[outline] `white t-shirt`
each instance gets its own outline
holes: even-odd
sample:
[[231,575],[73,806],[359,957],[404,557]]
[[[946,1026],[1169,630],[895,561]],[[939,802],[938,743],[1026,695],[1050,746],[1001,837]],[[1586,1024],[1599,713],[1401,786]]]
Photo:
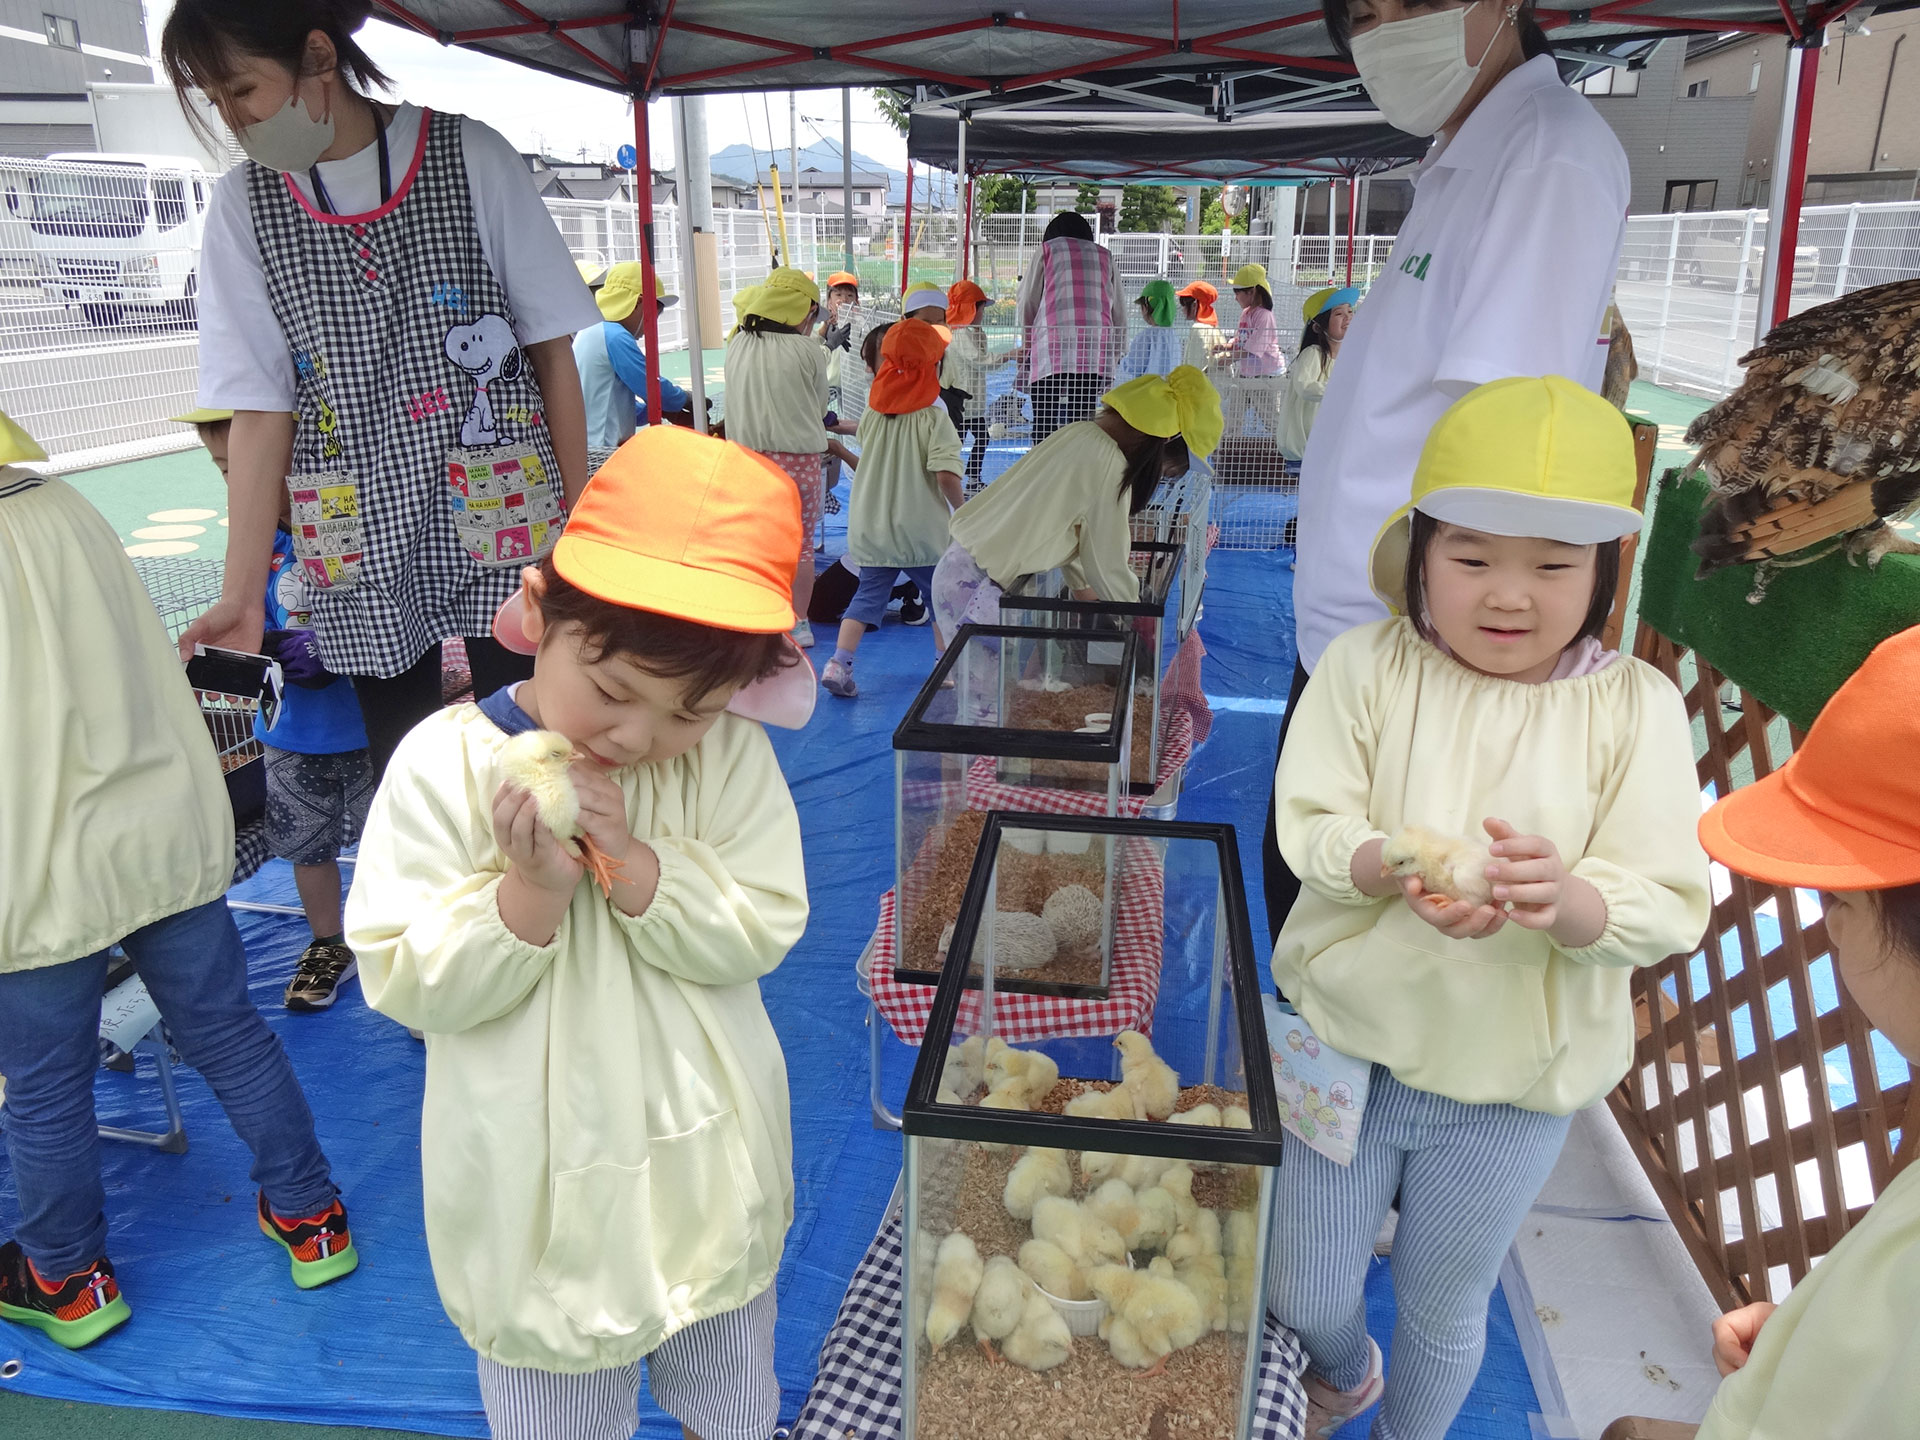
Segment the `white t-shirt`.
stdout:
[[1501,79],[1446,146],[1427,158],[1416,181],[1415,199],[1385,269],[1357,308],[1303,454],[1295,596],[1299,659],[1310,673],[1334,636],[1389,613],[1369,587],[1367,557],[1378,528],[1410,497],[1413,472],[1430,427],[1453,401],[1479,384],[1514,376],[1562,375],[1598,390],[1607,354],[1600,340],[1624,235],[1630,176],[1622,147],[1590,102],[1561,83],[1552,57],[1536,57]]
[[[203,241],[198,308],[200,348],[198,404],[212,408],[285,411],[297,408],[296,379],[288,342],[273,312],[249,207],[246,164],[226,173],[213,188]],[[468,117],[461,122],[464,163],[482,253],[507,294],[520,344],[531,345],[597,325],[602,318],[521,157],[496,130]],[[378,141],[349,156],[317,166],[336,212],[358,215],[380,207]],[[422,110],[403,102],[388,123],[386,132],[392,188],[397,192],[418,148]],[[309,175],[300,171],[293,181],[308,199],[314,198]]]

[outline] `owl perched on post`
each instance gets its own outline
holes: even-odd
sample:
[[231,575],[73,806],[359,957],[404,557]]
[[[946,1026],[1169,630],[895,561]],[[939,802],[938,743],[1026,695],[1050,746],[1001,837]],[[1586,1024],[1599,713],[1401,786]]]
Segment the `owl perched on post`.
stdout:
[[1696,463],[1713,485],[1693,549],[1700,558],[1698,578],[1730,565],[1774,560],[1837,539],[1850,557],[1876,566],[1887,553],[1920,553],[1885,523],[1920,508],[1920,278],[1859,291],[1787,319],[1742,359],[1747,375],[1738,390],[1694,420],[1685,438],[1699,447]]

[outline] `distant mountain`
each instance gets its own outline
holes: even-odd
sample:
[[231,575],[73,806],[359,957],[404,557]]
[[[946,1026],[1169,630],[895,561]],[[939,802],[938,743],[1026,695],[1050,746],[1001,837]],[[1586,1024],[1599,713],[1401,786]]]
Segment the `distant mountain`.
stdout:
[[[784,173],[788,166],[789,150],[784,144],[771,153],[764,147],[755,148],[736,143],[713,153],[709,160],[712,173],[750,182],[757,176],[764,184],[768,163],[777,163]],[[799,162],[802,169],[813,168],[836,173],[842,169],[841,151],[837,142],[823,140],[799,147]],[[905,176],[903,171],[892,168],[855,150],[852,158],[857,169],[888,174],[890,183],[889,203],[902,204],[905,196]],[[928,194],[925,176],[916,175],[915,205],[927,204]]]

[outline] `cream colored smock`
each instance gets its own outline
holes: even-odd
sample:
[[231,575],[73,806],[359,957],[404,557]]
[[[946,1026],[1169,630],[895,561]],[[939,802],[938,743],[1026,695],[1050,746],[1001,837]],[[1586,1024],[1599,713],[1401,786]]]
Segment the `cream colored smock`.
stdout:
[[1183,363],[1208,372],[1226,369],[1219,352],[1231,342],[1224,339],[1217,325],[1195,321],[1189,326],[1184,342]]
[[1127,492],[1121,485],[1127,461],[1119,446],[1093,421],[1080,421],[1058,429],[952,514],[951,535],[997,585],[1006,590],[1017,578],[1061,567],[1073,588],[1091,588],[1103,601],[1137,601],[1140,583],[1128,563],[1132,545]]
[[[1283,857],[1304,886],[1275,946],[1274,980],[1324,1041],[1351,1055],[1385,1065],[1406,1085],[1469,1103],[1506,1103],[1565,1115],[1602,1097],[1627,1072],[1634,1038],[1629,971],[1695,948],[1709,916],[1708,863],[1696,837],[1700,795],[1683,701],[1671,683],[1646,663],[1624,656],[1595,673],[1534,685],[1484,677],[1442,654],[1401,618],[1356,627],[1331,643],[1300,701],[1277,772],[1277,837]],[[1371,899],[1351,885],[1350,864],[1359,846],[1410,824],[1486,841],[1482,820],[1491,816],[1553,841],[1570,871],[1598,889],[1608,909],[1604,932],[1590,947],[1563,951],[1541,933],[1510,923],[1488,940],[1450,940],[1415,915],[1400,896]]]
[[963,419],[970,420],[984,418],[987,410],[987,377],[990,370],[997,368],[991,356],[985,331],[978,325],[952,327],[952,338],[940,364],[939,383],[944,388],[956,388],[967,392],[969,398],[964,402]]
[[817,338],[777,332],[760,334],[738,329],[727,343],[724,362],[726,438],[756,451],[808,454],[825,452],[828,438],[823,422],[828,408],[828,352]]
[[0,466],[0,689],[6,711],[0,790],[0,974],[48,967],[96,953],[141,927],[217,899],[228,888],[235,856],[231,806],[209,732],[162,621],[110,525],[73,486],[11,466]]
[[1920,1432],[1920,1166],[1910,1166],[1890,1183],[1866,1216],[1796,1287],[1762,1327],[1745,1366],[1722,1381],[1696,1440],[1887,1440]]
[[1286,458],[1297,463],[1301,459],[1331,373],[1333,362],[1318,346],[1303,346],[1289,370],[1282,397],[1279,419],[1279,447]]
[[421,1146],[427,1243],[443,1305],[473,1349],[502,1364],[576,1374],[630,1363],[694,1321],[739,1308],[773,1282],[793,1209],[787,1070],[755,982],[777,966],[804,930],[808,910],[796,812],[766,736],[756,723],[725,714],[692,752],[668,762],[616,771],[633,828],[659,855],[660,887],[644,915],[627,917],[584,878],[549,946],[520,941],[500,920],[496,891],[508,865],[491,832],[504,734],[472,703],[434,713],[402,741],[371,807],[345,920],[369,1004],[427,1036]]
[[943,404],[937,403],[903,415],[888,415],[866,407],[856,431],[861,461],[853,476],[848,529],[848,554],[856,565],[910,567],[936,565],[949,546],[949,507],[934,478],[934,471],[961,472],[961,443]]

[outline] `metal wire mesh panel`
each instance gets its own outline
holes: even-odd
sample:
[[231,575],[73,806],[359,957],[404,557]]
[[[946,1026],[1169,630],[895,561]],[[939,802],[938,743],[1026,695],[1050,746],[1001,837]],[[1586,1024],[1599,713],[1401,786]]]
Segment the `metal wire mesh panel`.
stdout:
[[215,603],[221,594],[224,564],[216,558],[133,558],[132,563],[162,619],[170,638],[177,640],[191,622]]
[[[1638,1035],[1632,1068],[1609,1103],[1716,1298],[1728,1308],[1755,1299],[1779,1299],[1854,1225],[1916,1147],[1920,1102],[1907,1065],[1838,984],[1821,904],[1814,892],[1758,884],[1714,865],[1712,920],[1703,950],[1636,972],[1633,983]],[[1704,660],[1641,623],[1634,649],[1680,687],[1693,722],[1699,781],[1709,797],[1726,793],[1776,769],[1802,737],[1752,695],[1731,685]]]

